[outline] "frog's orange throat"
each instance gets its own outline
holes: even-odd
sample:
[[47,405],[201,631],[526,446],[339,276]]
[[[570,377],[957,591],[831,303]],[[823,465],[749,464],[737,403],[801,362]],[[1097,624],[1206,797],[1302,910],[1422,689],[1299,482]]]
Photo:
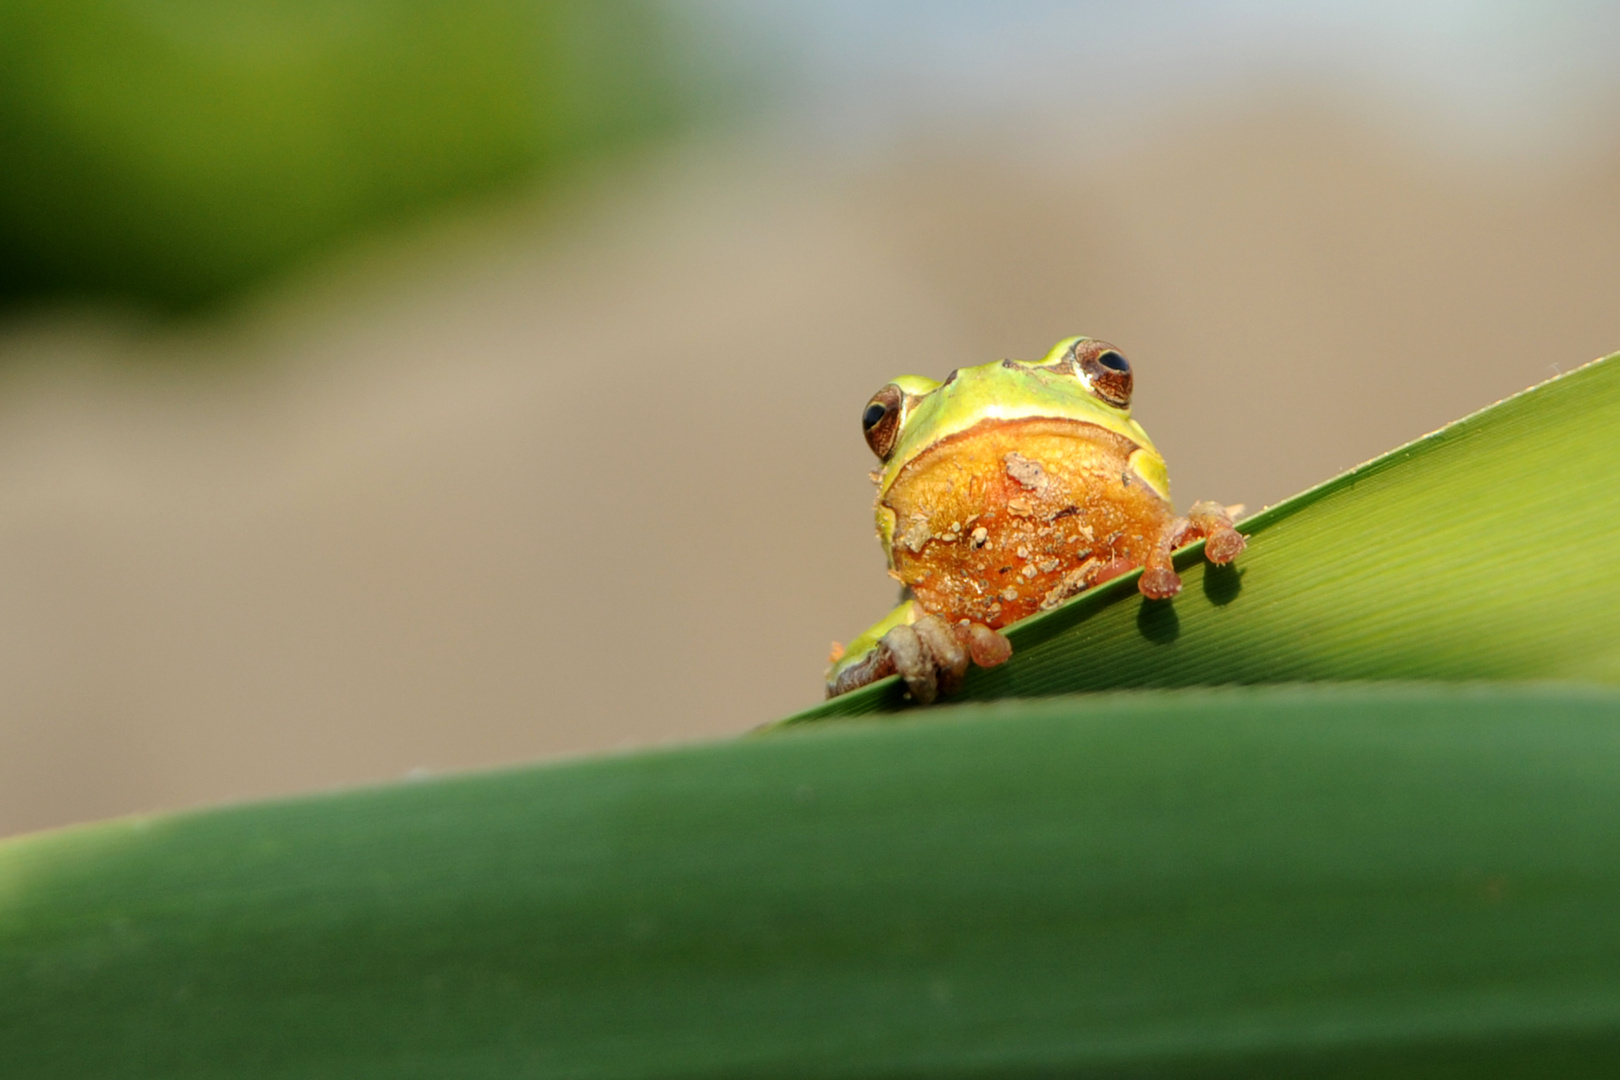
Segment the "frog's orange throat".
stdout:
[[906,465],[880,495],[876,510],[894,576],[910,587],[924,609],[952,621],[967,619],[997,628],[1054,605],[1091,584],[1143,563],[1152,543],[1173,513],[1168,497],[1143,478],[1143,472],[1162,476],[1162,471],[1136,467],[1132,457],[1146,452],[1124,437],[1096,425],[1070,419],[1032,418],[1016,420],[988,419],[929,448]]

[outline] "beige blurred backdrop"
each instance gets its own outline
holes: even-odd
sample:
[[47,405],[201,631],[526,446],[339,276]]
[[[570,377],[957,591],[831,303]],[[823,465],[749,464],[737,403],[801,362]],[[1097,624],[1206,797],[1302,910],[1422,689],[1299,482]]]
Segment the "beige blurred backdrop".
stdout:
[[828,642],[853,635],[893,600],[870,522],[869,458],[856,423],[868,395],[894,375],[1040,354],[1060,337],[1083,332],[1118,343],[1137,367],[1137,414],[1166,453],[1180,502],[1207,496],[1260,507],[1620,344],[1620,141],[1577,140],[1557,150],[1497,158],[1448,148],[1343,98],[1301,91],[1167,107],[1149,124],[1086,136],[1055,127],[989,125],[969,140],[928,132],[824,153],[767,130],[712,136],[611,165],[557,197],[511,201],[353,248],[273,292],[200,322],[159,324],[108,311],[40,311],[0,327],[0,834],[101,817],[738,732],[818,700]]

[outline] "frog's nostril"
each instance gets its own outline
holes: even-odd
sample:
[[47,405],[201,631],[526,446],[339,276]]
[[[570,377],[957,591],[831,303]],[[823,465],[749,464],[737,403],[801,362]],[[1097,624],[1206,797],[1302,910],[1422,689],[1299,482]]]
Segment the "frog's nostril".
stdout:
[[941,384],[941,388],[948,386],[957,378],[960,369],[953,369],[947,376]]

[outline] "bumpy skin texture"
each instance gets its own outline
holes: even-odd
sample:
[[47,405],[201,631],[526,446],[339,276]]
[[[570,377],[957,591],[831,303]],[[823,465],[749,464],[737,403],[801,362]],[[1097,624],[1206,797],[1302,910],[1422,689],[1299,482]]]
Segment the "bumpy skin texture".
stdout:
[[895,576],[911,589],[923,608],[952,622],[967,619],[996,629],[1053,606],[1103,577],[1145,564],[1153,544],[1174,516],[1169,504],[1135,475],[1128,460],[1137,447],[1117,434],[1074,420],[1040,419],[987,421],[930,449],[910,463],[880,502],[895,514],[896,527],[891,560]]
[[827,691],[832,697],[893,673],[903,676],[914,699],[926,703],[959,687],[969,662],[991,667],[1008,659],[1012,648],[999,629],[1139,566],[1141,592],[1151,599],[1169,598],[1182,587],[1170,559],[1175,548],[1203,536],[1210,562],[1229,563],[1246,545],[1225,506],[1198,502],[1184,518],[1173,512],[1163,460],[1129,412],[1132,377],[1127,361],[1108,343],[1078,337],[1061,342],[1041,362],[1004,361],[956,371],[943,383],[908,375],[878,391],[862,417],[869,444],[885,465],[875,474],[877,527],[894,575],[913,597],[853,642],[847,656],[836,648]]

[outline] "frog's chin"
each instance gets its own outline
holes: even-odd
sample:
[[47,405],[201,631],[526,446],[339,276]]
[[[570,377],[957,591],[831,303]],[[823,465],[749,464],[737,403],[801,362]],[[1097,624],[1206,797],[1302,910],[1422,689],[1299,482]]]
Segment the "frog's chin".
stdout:
[[932,446],[901,470],[878,501],[878,515],[891,565],[901,580],[915,590],[925,609],[953,620],[964,618],[996,627],[1042,610],[1092,583],[1092,576],[1123,559],[1140,566],[1149,540],[1172,515],[1168,501],[1137,468],[1145,449],[1102,427],[1071,419],[1034,418],[981,424]]
[[1036,416],[1011,419],[989,417],[964,430],[944,438],[911,457],[905,464],[872,474],[878,483],[875,517],[877,532],[890,566],[894,566],[894,549],[897,539],[916,532],[911,520],[902,523],[891,501],[914,484],[921,484],[923,492],[903,500],[915,506],[928,506],[936,488],[940,497],[955,502],[955,489],[965,482],[970,489],[977,478],[999,475],[1007,469],[1007,454],[1017,454],[1025,438],[1056,439],[1056,456],[1070,467],[1064,473],[1079,478],[1082,489],[1093,482],[1086,478],[1126,471],[1168,506],[1170,498],[1167,468],[1155,448],[1120,435],[1109,427],[1069,417]]

